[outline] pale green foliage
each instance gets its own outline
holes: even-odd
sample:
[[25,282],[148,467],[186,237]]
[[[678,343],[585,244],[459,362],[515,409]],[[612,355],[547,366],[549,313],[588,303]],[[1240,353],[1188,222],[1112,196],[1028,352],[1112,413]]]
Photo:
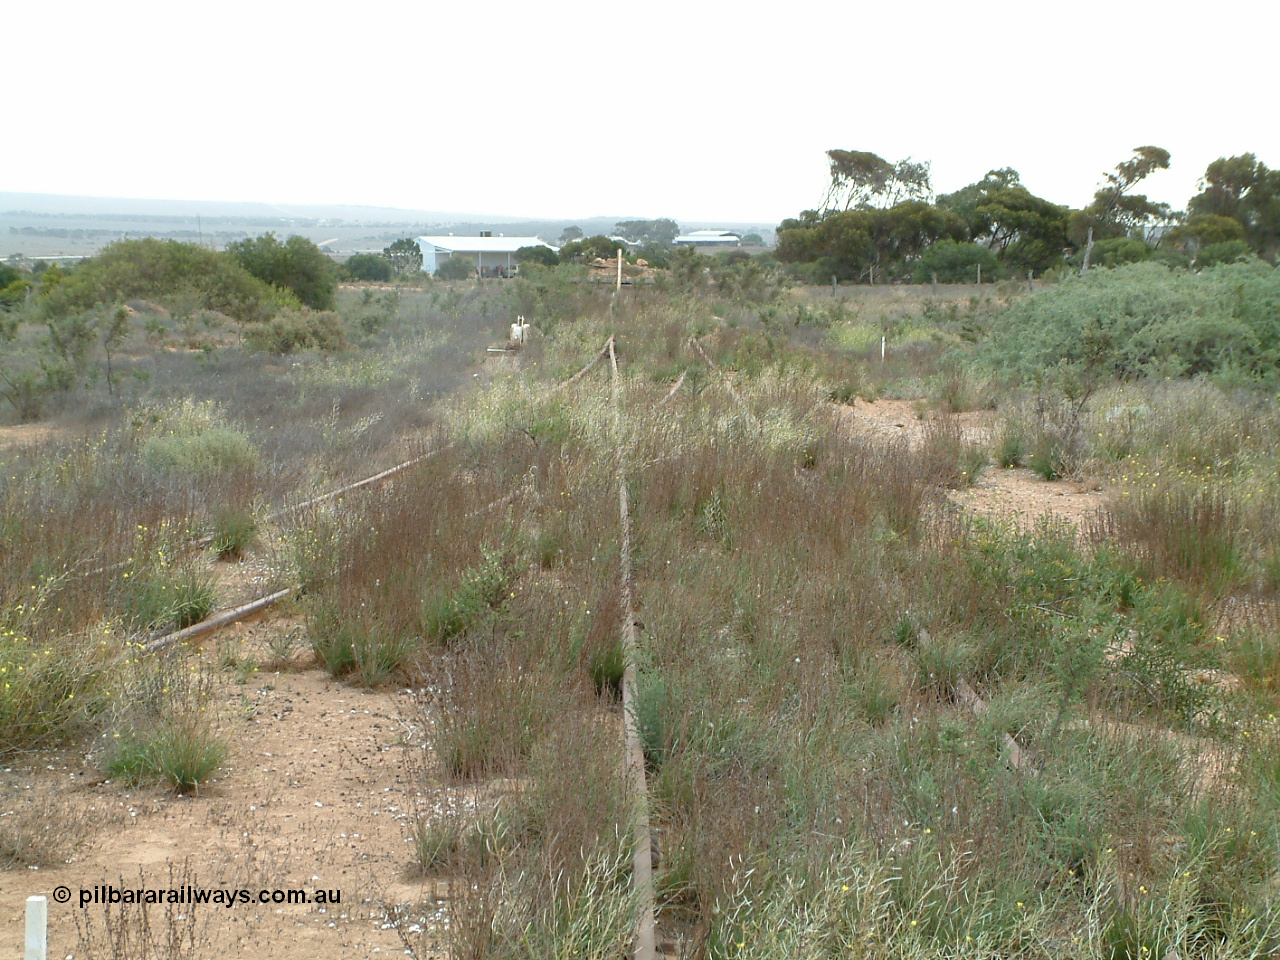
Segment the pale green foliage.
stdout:
[[1156,263],[1140,263],[1110,270],[1094,270],[1082,278],[1073,277],[1014,302],[995,322],[981,355],[983,363],[1032,383],[1063,363],[1092,378],[1115,375],[1171,377],[1226,371],[1265,380],[1273,379],[1280,354],[1280,272],[1263,262],[1219,266],[1201,273],[1171,271]]
[[190,477],[205,478],[254,469],[258,461],[257,449],[247,435],[227,423],[215,405],[188,399],[165,407],[140,409],[134,418],[144,434],[140,452],[143,463],[160,473]]

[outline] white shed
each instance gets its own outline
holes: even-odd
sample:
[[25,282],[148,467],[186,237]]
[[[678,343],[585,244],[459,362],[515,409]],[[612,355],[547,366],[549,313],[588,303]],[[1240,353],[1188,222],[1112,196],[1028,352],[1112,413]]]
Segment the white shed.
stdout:
[[513,274],[517,265],[514,256],[519,249],[530,246],[542,246],[557,252],[560,250],[537,237],[481,236],[428,236],[416,238],[423,256],[422,270],[434,274],[441,261],[451,256],[461,256],[471,260],[481,276],[509,276]]
[[742,238],[737,234],[722,230],[697,230],[676,237],[673,242],[677,245],[720,247],[739,246]]

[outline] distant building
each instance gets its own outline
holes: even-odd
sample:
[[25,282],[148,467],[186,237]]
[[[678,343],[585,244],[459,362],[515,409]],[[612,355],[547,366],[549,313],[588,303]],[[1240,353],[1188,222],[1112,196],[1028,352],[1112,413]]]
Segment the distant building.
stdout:
[[733,232],[719,230],[699,230],[677,236],[673,242],[677,245],[689,245],[701,247],[735,247],[741,245],[741,237]]
[[459,256],[471,260],[479,274],[484,277],[511,276],[517,267],[514,255],[519,248],[531,246],[544,246],[556,252],[560,249],[536,237],[494,237],[485,232],[480,236],[426,236],[416,238],[423,256],[422,271],[434,274],[441,261],[452,256]]

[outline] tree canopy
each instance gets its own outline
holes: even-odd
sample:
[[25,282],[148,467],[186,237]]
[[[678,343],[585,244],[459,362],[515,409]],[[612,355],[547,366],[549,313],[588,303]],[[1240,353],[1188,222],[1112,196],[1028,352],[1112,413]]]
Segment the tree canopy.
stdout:
[[435,274],[438,278],[448,280],[459,280],[471,278],[476,272],[476,264],[465,256],[457,255],[452,255],[439,262]]
[[1244,237],[1259,254],[1273,257],[1280,249],[1280,170],[1271,170],[1251,152],[1242,155],[1218,159],[1210,163],[1200,183],[1200,192],[1189,201],[1188,208],[1192,221],[1200,214],[1231,218],[1241,225]]
[[855,280],[864,276],[888,279],[908,276],[912,273],[916,260],[929,244],[941,239],[966,240],[965,224],[955,214],[920,200],[908,200],[887,209],[867,208],[839,211],[822,214],[808,210],[798,219],[784,220],[779,229],[776,257],[782,262],[803,262],[820,261],[829,266],[832,275]]
[[116,241],[66,274],[55,265],[42,274],[39,292],[42,313],[50,317],[59,317],[134,298],[144,298],[166,302],[179,297],[199,308],[222,312],[241,322],[263,321],[276,313],[281,307],[298,303],[292,294],[272,286],[245,269],[235,257],[178,241],[147,238]]
[[334,262],[310,240],[296,235],[290,236],[285,243],[280,243],[271,231],[259,237],[246,239],[228,244],[227,249],[250,274],[281,289],[292,291],[303,304],[318,310],[332,309],[336,290],[336,271]]
[[516,262],[521,264],[530,262],[548,266],[554,266],[559,264],[560,258],[556,251],[547,246],[537,245],[532,245],[519,248],[514,255]]
[[[1270,169],[1252,153],[1220,158],[1210,163],[1184,214],[1137,191],[1149,176],[1172,165],[1169,150],[1145,144],[1105,174],[1089,205],[1077,211],[1032,194],[1022,183],[1018,171],[1008,167],[992,169],[980,180],[933,200],[928,164],[905,160],[892,163],[870,151],[828,150],[830,181],[822,205],[781,222],[777,232],[776,260],[794,265],[795,274],[823,282],[833,276],[856,281],[974,275],[981,260],[985,278],[997,261],[1001,275],[1043,272],[1059,266],[1084,263],[1083,249],[1092,237],[1088,263],[1108,267],[1149,260],[1177,269],[1258,257],[1272,263],[1280,254],[1280,170]],[[934,253],[925,254],[935,244],[948,244]]]
[[986,246],[1001,263],[1020,272],[1028,270],[1042,271],[1060,261],[1067,242],[1068,209],[1034,195],[1021,184],[1018,172],[1010,168],[990,171],[983,180],[938,198],[938,206],[959,216],[965,223],[970,239]]
[[596,258],[608,259],[616,256],[619,243],[601,234],[569,243],[560,250],[560,260],[565,261],[588,262]]
[[355,280],[370,282],[381,282],[391,280],[395,270],[386,256],[368,253],[360,253],[351,255],[343,265],[343,271],[348,278]]
[[982,268],[980,277],[989,281],[997,279],[1004,272],[1001,262],[990,248],[974,242],[963,243],[947,238],[933,244],[923,251],[916,264],[912,278],[919,283],[930,282],[935,275],[939,281],[949,283],[973,283],[979,278],[978,267]]
[[402,238],[395,241],[384,250],[383,255],[390,263],[397,274],[417,272],[422,269],[423,255],[417,241],[410,238]]
[[617,222],[614,229],[618,235],[633,243],[651,242],[663,245],[670,245],[680,233],[680,227],[676,221],[665,218],[651,220],[637,220]]
[[933,198],[929,162],[916,163],[909,158],[892,163],[871,152],[834,149],[828,151],[830,182],[822,205],[824,211],[840,211],[870,207],[888,208],[908,200],[929,200]]
[[1122,237],[1144,232],[1147,227],[1174,222],[1177,217],[1169,204],[1151,201],[1146,195],[1133,193],[1132,189],[1153,172],[1168,168],[1170,164],[1169,150],[1149,145],[1135,148],[1132,157],[1118,164],[1113,172],[1105,172],[1103,185],[1096,191],[1092,202],[1083,210],[1072,215],[1069,224],[1070,238],[1078,245],[1084,243],[1091,227],[1095,239]]

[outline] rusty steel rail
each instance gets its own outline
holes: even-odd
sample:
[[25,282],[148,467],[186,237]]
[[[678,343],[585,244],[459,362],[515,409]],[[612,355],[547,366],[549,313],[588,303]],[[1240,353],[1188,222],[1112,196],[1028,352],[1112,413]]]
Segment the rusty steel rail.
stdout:
[[717,365],[706,352],[697,338],[691,338],[688,342],[701,356],[712,371],[718,374],[721,381],[731,396],[741,408],[751,422],[758,426],[760,421],[726,375]]
[[638,919],[633,948],[634,960],[657,960],[652,853],[644,754],[636,719],[637,653],[639,647],[638,622],[635,611],[635,590],[631,557],[631,524],[626,472],[619,376],[613,337],[606,343],[611,369],[611,388],[617,458],[616,469],[618,482],[621,537],[620,554],[620,587],[623,610],[622,641],[627,662],[622,679],[626,766],[635,793],[633,873],[633,888],[637,901]]
[[687,374],[687,370],[681,372],[679,377],[661,401],[656,405],[661,408],[672,399],[679,390],[685,381]]
[[[218,612],[195,624],[144,643],[136,653],[121,655],[108,662],[107,667],[139,654],[151,654],[215,631],[265,610],[301,589],[298,584],[275,592],[242,605]],[[271,513],[264,518],[264,522],[277,522],[288,515],[342,496],[360,489],[375,487],[396,475],[452,447],[453,443],[449,442],[419,456],[337,489]],[[605,356],[612,355],[613,338],[611,336],[598,353],[582,368],[570,378],[549,391],[548,397],[577,381]],[[521,485],[507,495],[468,514],[470,518],[511,503],[533,486],[533,478],[527,475]],[[85,576],[106,572],[127,565],[127,561],[89,571]],[[204,537],[191,543],[193,547],[207,546],[213,537]]]

